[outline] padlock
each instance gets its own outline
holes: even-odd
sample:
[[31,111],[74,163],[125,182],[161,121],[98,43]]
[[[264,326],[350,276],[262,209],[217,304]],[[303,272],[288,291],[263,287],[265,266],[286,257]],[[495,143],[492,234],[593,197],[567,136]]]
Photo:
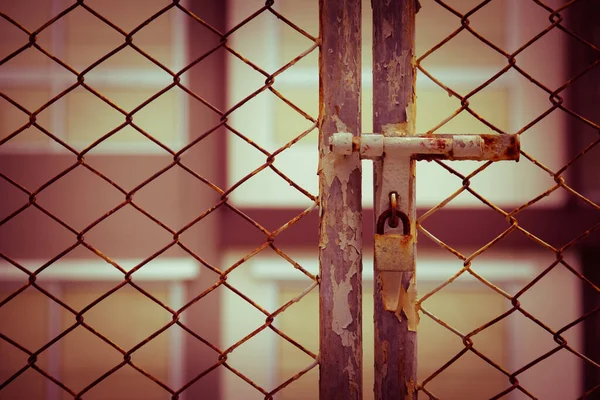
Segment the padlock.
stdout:
[[407,215],[396,209],[396,213],[402,222],[403,228],[403,234],[391,233],[384,233],[386,221],[392,217],[392,210],[388,209],[378,218],[377,225],[377,230],[375,236],[375,269],[379,271],[414,271],[414,241],[410,231],[410,225]]
[[[414,301],[416,297],[416,289],[414,285],[414,275],[415,269],[414,252],[415,246],[408,217],[398,209],[393,212],[391,208],[379,216],[375,238],[375,253],[374,268],[377,273],[377,284],[381,286],[384,309],[394,313],[401,321],[403,312],[408,320],[410,330],[415,330],[418,319],[414,305]],[[402,234],[384,232],[385,224],[394,215],[402,221],[403,230]]]

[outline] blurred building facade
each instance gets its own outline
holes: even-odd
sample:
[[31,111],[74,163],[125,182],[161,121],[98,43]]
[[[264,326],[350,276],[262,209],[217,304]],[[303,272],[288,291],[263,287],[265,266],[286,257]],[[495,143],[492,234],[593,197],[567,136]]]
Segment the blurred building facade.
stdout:
[[[36,123],[60,139],[55,140],[33,125],[0,144],[0,172],[11,180],[0,179],[0,221],[27,204],[31,205],[0,226],[0,302],[10,297],[29,280],[10,260],[32,271],[73,247],[38,275],[36,285],[85,315],[83,320],[128,352],[171,320],[172,314],[128,284],[87,310],[88,306],[123,282],[122,275],[91,250],[90,246],[127,269],[158,253],[132,277],[139,287],[175,310],[189,303],[180,318],[201,340],[175,325],[132,353],[135,364],[174,389],[193,382],[180,398],[249,399],[265,397],[229,369],[219,366],[219,354],[264,323],[266,316],[226,286],[212,287],[221,280],[212,267],[223,271],[262,248],[228,276],[227,282],[270,312],[302,293],[313,283],[268,246],[262,250],[266,235],[234,211],[220,205],[222,193],[265,163],[266,156],[234,132],[239,132],[272,153],[307,131],[300,141],[278,155],[275,166],[312,195],[317,195],[318,132],[313,121],[267,90],[224,117],[224,113],[265,84],[265,77],[221,46],[221,37],[174,6],[143,27],[141,23],[171,4],[165,0],[131,1],[84,1],[95,14],[79,5],[36,36],[36,43],[81,74],[95,93],[80,85],[34,115]],[[515,71],[511,71],[469,99],[470,107],[502,132],[515,133],[524,129],[522,148],[550,171],[558,171],[598,136],[596,131],[559,109],[528,128],[528,124],[550,108],[549,95]],[[30,122],[32,113],[77,82],[77,76],[32,46],[0,66],[0,141]],[[123,356],[79,325],[37,357],[40,366],[78,393],[124,360]],[[0,307],[0,333],[34,351],[75,324],[77,317],[32,285]],[[437,78],[464,96],[506,66],[507,60],[465,30],[421,63]],[[473,269],[513,296],[557,260],[555,253],[515,231],[472,262]],[[598,305],[598,295],[564,266],[557,265],[519,299],[521,306],[556,331]],[[473,253],[507,229],[507,222],[477,197],[463,192],[423,226],[465,255]],[[272,232],[315,203],[267,168],[226,195],[229,203]],[[227,45],[270,74],[315,44],[266,11],[227,37]],[[551,245],[559,248],[598,222],[598,208],[580,201],[561,187],[516,214],[523,227]],[[227,363],[268,391],[309,365],[312,359],[267,329],[228,354]],[[548,26],[549,12],[532,1],[493,1],[468,18],[473,29],[511,54]],[[509,371],[515,371],[557,346],[550,334],[517,312],[476,336],[477,348]],[[428,300],[428,309],[462,332],[468,332],[511,309],[511,302],[474,279],[462,277]],[[553,175],[524,158],[520,163],[497,164],[472,179],[470,186],[505,212],[515,210],[556,185]],[[596,59],[557,28],[517,56],[517,63],[547,87],[557,88]],[[598,371],[563,349],[518,377],[521,384],[541,399],[563,399],[579,397],[598,377]],[[462,103],[421,73],[417,80],[417,131],[425,133],[497,133],[465,111],[437,129]],[[443,399],[488,398],[509,386],[507,377],[469,353],[430,383]],[[318,52],[317,48],[275,78],[274,88],[315,121],[318,117]],[[85,398],[162,399],[169,393],[127,364],[89,390]],[[419,375],[425,378],[465,347],[457,337],[423,317],[419,331]],[[312,352],[318,353],[318,291],[314,290],[275,319],[277,327]],[[418,272],[420,293],[427,293],[462,268],[463,262],[425,236],[419,241]],[[275,239],[276,245],[306,270],[317,275],[317,210]],[[265,2],[240,0],[221,2],[189,0],[180,4],[220,32],[228,31],[263,6]],[[421,55],[460,27],[460,19],[432,0],[424,1],[417,18],[417,55]],[[421,215],[460,189],[463,181],[432,162],[418,166],[418,201]],[[74,3],[64,0],[2,2],[1,11],[32,32]],[[31,368],[0,391],[0,399],[53,399],[73,397]],[[372,232],[365,239],[364,348],[366,400],[372,396]],[[595,205],[599,198],[597,147],[561,176]],[[598,125],[600,117],[592,105],[599,100],[597,67],[564,96],[566,105]],[[370,2],[363,2],[363,132],[372,132]],[[597,284],[598,233],[592,233],[586,241],[562,253],[565,262]],[[275,9],[315,38],[319,35],[317,0],[275,2]],[[564,332],[570,346],[592,357],[598,356],[598,318]],[[5,340],[0,340],[0,381],[5,381],[27,364],[28,355]],[[318,370],[314,369],[278,394],[279,399],[317,398]],[[29,42],[29,36],[4,19],[0,25],[0,58],[4,58]],[[599,32],[583,6],[569,13],[569,24],[598,45]],[[371,167],[365,163],[363,184],[366,232],[372,222]],[[203,101],[176,86],[155,97],[174,80],[158,63],[176,72],[205,54],[209,54],[182,74],[180,82]],[[140,51],[127,46],[95,66],[96,62],[124,43],[124,37],[98,14],[127,33],[141,26],[131,41]],[[132,115],[133,124],[114,130],[125,122],[124,115],[101,99],[99,94]],[[479,5],[476,0],[448,2],[463,13]],[[467,176],[482,164],[466,162],[451,166]],[[177,238],[155,220],[177,231],[201,216]],[[80,238],[43,210],[84,234]],[[115,212],[94,226],[89,226],[111,210]],[[11,181],[34,193],[35,200]]]

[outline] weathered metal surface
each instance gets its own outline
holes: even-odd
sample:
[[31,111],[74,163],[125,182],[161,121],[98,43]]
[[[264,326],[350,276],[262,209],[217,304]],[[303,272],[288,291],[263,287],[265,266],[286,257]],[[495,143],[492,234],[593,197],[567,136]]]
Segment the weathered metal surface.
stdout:
[[338,154],[345,155],[358,152],[361,159],[380,159],[383,155],[408,156],[420,160],[444,159],[449,160],[489,160],[493,161],[510,160],[518,161],[520,156],[520,140],[519,135],[486,134],[417,136],[400,136],[388,137],[378,134],[363,134],[358,138],[347,132],[340,132],[333,135],[330,142],[330,149]]
[[415,306],[416,296],[416,287],[413,273],[411,283],[407,289],[402,284],[403,272],[414,273],[414,241],[412,235],[396,234],[387,233],[389,234],[375,234],[375,241],[374,266],[376,271],[381,279],[383,306],[385,310],[394,313],[400,322],[405,317],[408,323],[408,329],[415,332],[419,319]]
[[361,48],[361,0],[320,0],[320,23],[321,41],[320,64],[320,138],[319,142],[320,154],[319,172],[320,184],[320,235],[319,248],[320,270],[320,399],[362,399],[362,256],[361,162],[357,153],[352,153],[352,142],[349,143],[349,155],[339,155],[330,151],[329,142],[331,135],[339,131],[350,132],[356,136],[360,134]]
[[[374,30],[373,35],[373,84],[374,132],[381,132],[385,137],[415,136],[415,81],[416,77],[414,48],[415,32],[415,15],[418,5],[414,0],[395,1],[383,0],[372,0]],[[374,271],[375,373],[375,399],[417,399],[415,317],[410,327],[406,315],[415,315],[416,311],[403,306],[409,297],[416,298],[414,261],[408,271]],[[384,157],[374,162],[375,219],[390,206],[390,193],[395,192],[399,194],[398,209],[406,215],[410,222],[410,232],[403,232],[415,237],[415,160],[409,155],[405,156]],[[395,285],[397,294],[386,293],[385,284],[394,280],[399,283]],[[398,300],[395,306],[384,300],[395,296]],[[390,228],[390,233],[400,233],[401,228]],[[411,247],[415,251],[414,242]]]
[[481,152],[478,154],[467,154],[454,151],[442,155],[438,154],[416,154],[415,157],[418,160],[432,160],[436,159],[457,160],[481,160],[498,161],[507,160],[518,161],[520,157],[520,135],[514,134],[508,134],[504,135],[498,134],[458,135],[441,134],[430,136],[438,140],[452,140],[456,143],[457,139],[473,136],[479,137],[482,141],[481,146]]
[[412,265],[414,256],[413,247],[413,235],[395,234],[375,234],[375,269],[378,271],[412,271]]

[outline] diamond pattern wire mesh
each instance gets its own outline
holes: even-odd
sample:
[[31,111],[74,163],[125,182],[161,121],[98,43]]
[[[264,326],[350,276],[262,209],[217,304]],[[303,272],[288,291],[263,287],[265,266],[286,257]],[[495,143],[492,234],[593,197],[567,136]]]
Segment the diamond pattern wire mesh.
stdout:
[[[228,32],[220,32],[175,0],[128,33],[82,1],[77,1],[34,31],[30,31],[6,14],[0,13],[3,19],[28,35],[30,41],[0,61],[0,67],[28,49],[35,49],[72,74],[73,83],[36,110],[29,110],[1,91],[2,98],[28,116],[29,122],[0,140],[0,148],[30,127],[34,126],[78,160],[33,191],[1,172],[0,177],[30,198],[27,202],[0,221],[0,228],[29,208],[35,208],[72,233],[77,240],[32,273],[7,255],[0,253],[0,257],[28,276],[28,281],[1,302],[0,307],[9,303],[28,288],[34,288],[74,316],[75,322],[57,336],[37,349],[27,348],[19,343],[19,339],[0,334],[1,339],[28,355],[28,363],[0,385],[0,390],[28,370],[35,370],[76,398],[80,398],[122,367],[128,365],[160,386],[174,398],[216,368],[226,368],[269,398],[318,365],[317,356],[273,325],[273,321],[293,303],[300,300],[317,286],[318,279],[276,246],[276,237],[288,229],[317,208],[317,198],[294,182],[274,165],[276,158],[316,128],[317,121],[281,94],[274,86],[277,77],[311,52],[317,51],[317,40],[274,9],[271,0]],[[465,348],[420,383],[420,390],[436,399],[428,384],[467,352],[471,352],[506,376],[511,385],[493,398],[499,398],[513,391],[518,391],[531,398],[535,398],[519,382],[518,377],[558,351],[568,351],[598,369],[600,365],[569,345],[564,335],[569,329],[598,313],[600,308],[596,308],[557,330],[551,328],[520,304],[520,297],[553,270],[562,267],[598,293],[600,289],[565,260],[564,253],[593,234],[600,226],[590,221],[590,228],[558,248],[545,242],[543,235],[535,235],[519,223],[519,213],[533,206],[555,191],[563,190],[598,211],[600,206],[569,186],[565,175],[571,166],[597,146],[600,139],[596,139],[559,169],[553,170],[529,154],[526,147],[522,149],[523,162],[530,162],[553,178],[555,185],[525,204],[510,211],[503,210],[471,187],[471,181],[492,164],[486,163],[468,175],[461,174],[447,163],[435,161],[443,168],[462,180],[462,186],[444,201],[421,216],[418,221],[420,232],[457,257],[465,266],[436,289],[421,296],[419,304],[421,312],[460,338]],[[468,19],[494,0],[483,1],[469,12],[462,14],[445,1],[434,1],[456,16],[459,27],[449,36],[418,59],[418,69],[443,89],[461,101],[461,107],[429,131],[441,132],[446,124],[462,113],[468,113],[498,133],[507,133],[482,117],[469,104],[469,99],[488,87],[509,71],[516,71],[534,85],[548,94],[550,103],[548,109],[519,130],[517,134],[526,135],[531,128],[552,113],[566,113],[596,131],[600,130],[598,123],[579,115],[564,104],[564,92],[600,63],[600,48],[565,27],[563,15],[583,1],[571,0],[556,10],[537,0],[530,1],[548,13],[548,27],[511,54],[478,33]],[[172,320],[130,349],[122,348],[85,321],[85,314],[109,296],[125,286],[130,286],[160,306],[172,316]],[[80,310],[75,309],[37,283],[37,276],[77,247],[88,249],[123,274],[123,281]],[[174,157],[172,162],[130,190],[126,190],[86,162],[85,155],[127,126],[131,127]],[[80,325],[121,354],[124,360],[79,391],[74,391],[37,364],[40,355]],[[129,112],[101,94],[84,77],[96,67],[124,49],[132,49],[172,77],[172,83]],[[175,324],[215,351],[218,361],[179,388],[170,387],[135,363],[135,352]],[[114,213],[129,205],[172,236],[172,241],[130,270],[123,267],[86,241],[85,236]],[[220,40],[219,44],[178,71],[171,70],[134,43],[135,34],[170,10],[185,13],[214,34]],[[178,88],[213,111],[221,122],[179,149],[172,149],[134,123],[134,115],[168,91]],[[89,13],[123,37],[125,42],[80,72],[74,69],[37,42],[38,35],[77,9]],[[86,169],[120,192],[124,198],[122,202],[81,230],[77,230],[37,202],[37,196],[75,170]],[[122,115],[124,122],[80,151],[36,121],[39,114],[77,88],[83,88]],[[219,348],[182,322],[181,314],[222,285],[265,315],[265,322],[229,348]],[[460,94],[439,80],[423,66],[423,61],[461,32],[467,32],[508,60],[506,66],[485,82],[465,95]],[[427,229],[427,219],[463,192],[469,193],[507,220],[509,225],[505,231],[469,256],[450,246]],[[306,290],[274,311],[269,311],[227,282],[227,276],[247,260],[269,247],[313,282]],[[172,247],[178,247],[219,276],[219,280],[179,309],[173,309],[136,283],[135,273]],[[218,194],[220,200],[177,231],[135,202],[135,194],[173,168],[179,168]],[[236,263],[225,269],[214,267],[185,244],[184,232],[218,210],[226,208],[254,226],[265,238],[263,243]],[[469,274],[512,303],[512,309],[468,333],[461,332],[427,310],[427,300],[463,274]],[[473,261],[517,230],[545,250],[554,254],[555,260],[539,275],[515,294],[509,294],[472,269]],[[223,49],[265,77],[265,84],[227,110],[221,110],[180,82],[182,75],[214,53]],[[264,388],[227,363],[227,356],[258,334],[268,328],[316,361],[274,388]],[[228,116],[259,94],[268,91],[278,97],[314,125],[279,149],[270,153],[248,135],[228,125]],[[228,201],[228,196],[238,187],[268,168],[312,202],[309,208],[275,230],[269,230]],[[229,37],[261,14],[270,14],[314,43],[306,51],[274,72],[265,71],[226,43]],[[265,155],[265,162],[227,189],[223,188],[207,179],[184,162],[185,154],[221,128],[225,128]],[[476,348],[477,334],[513,314],[518,313],[539,326],[556,342],[556,347],[516,371],[508,371]],[[596,53],[595,61],[557,88],[549,88],[536,79],[536,71],[527,71],[519,65],[517,57],[550,32],[559,31]],[[599,385],[588,390],[583,397],[596,395],[600,389]]]
[[[430,382],[462,357],[466,353],[471,352],[508,378],[509,386],[492,398],[500,398],[516,390],[529,398],[537,398],[518,381],[521,375],[559,351],[567,351],[596,368],[600,368],[599,360],[591,359],[568,343],[565,334],[569,329],[598,314],[599,306],[558,329],[552,329],[539,317],[529,312],[520,302],[521,297],[554,269],[564,268],[600,295],[599,282],[592,282],[573,267],[565,258],[565,253],[583,240],[592,236],[600,227],[600,222],[588,221],[589,228],[560,246],[554,246],[544,241],[544,236],[531,233],[519,222],[520,213],[532,207],[555,191],[562,190],[591,206],[595,211],[600,211],[600,206],[571,187],[565,175],[571,166],[597,146],[600,141],[597,137],[563,166],[554,170],[531,155],[527,146],[523,146],[521,153],[524,162],[530,162],[553,178],[555,185],[531,200],[511,211],[506,211],[476,191],[471,185],[473,178],[489,168],[492,162],[484,163],[468,175],[462,174],[446,162],[436,161],[441,167],[462,180],[462,186],[446,199],[420,216],[417,223],[420,232],[459,259],[464,266],[447,280],[428,293],[421,294],[418,306],[423,315],[428,317],[462,340],[464,348],[433,373],[420,382],[419,389],[433,399],[438,397],[430,390]],[[446,124],[462,113],[468,113],[491,129],[500,134],[513,133],[504,131],[478,114],[470,105],[469,99],[487,88],[510,71],[515,71],[548,95],[549,105],[545,111],[514,133],[525,137],[534,126],[553,113],[565,113],[596,131],[600,131],[600,121],[587,119],[565,105],[565,92],[586,74],[600,64],[600,48],[588,39],[578,35],[566,27],[565,17],[572,7],[583,6],[585,2],[576,0],[567,1],[560,7],[555,9],[538,0],[530,1],[546,13],[549,21],[546,28],[534,36],[512,53],[507,52],[478,32],[470,23],[470,19],[494,0],[483,1],[466,13],[457,12],[456,4],[449,1],[433,0],[456,17],[458,26],[455,31],[419,57],[417,61],[417,68],[451,96],[460,100],[461,106],[453,113],[431,129],[429,133],[441,132]],[[503,232],[471,254],[464,254],[446,243],[427,228],[427,220],[461,193],[469,193],[507,221],[509,225]],[[489,48],[506,59],[506,65],[483,83],[463,96],[436,78],[423,64],[428,58],[458,35],[468,32]],[[461,332],[428,310],[428,299],[466,273],[508,300],[512,306],[509,310],[486,323],[469,332]],[[552,253],[556,259],[536,277],[514,294],[508,293],[471,268],[481,255],[487,252],[508,236],[520,232],[543,249]],[[477,349],[477,335],[515,313],[520,314],[542,328],[554,341],[556,346],[515,371],[510,371]],[[519,63],[519,56],[551,32],[560,31],[571,40],[583,45],[594,54],[594,62],[571,77],[559,87],[548,87],[536,78],[536,70],[525,70]],[[581,398],[595,398],[600,391],[600,384],[585,391]]]
[[[77,240],[32,272],[4,253],[0,253],[1,258],[28,276],[27,282],[3,300],[0,307],[5,306],[28,288],[34,288],[73,316],[73,324],[39,348],[28,348],[19,343],[19,339],[0,333],[0,339],[28,355],[28,362],[14,374],[0,384],[0,391],[27,371],[34,370],[53,382],[74,398],[80,398],[127,364],[158,385],[174,399],[197,381],[219,367],[227,369],[261,393],[268,399],[318,365],[317,355],[273,325],[274,320],[289,307],[300,300],[318,285],[317,277],[304,269],[277,246],[277,236],[288,229],[317,208],[317,197],[301,187],[275,166],[276,158],[317,128],[317,118],[309,115],[281,94],[274,86],[277,77],[301,59],[318,48],[317,39],[303,30],[273,8],[273,1],[269,1],[227,32],[221,32],[188,9],[177,0],[173,1],[129,32],[123,30],[84,1],[74,2],[34,31],[30,31],[6,13],[0,11],[0,17],[27,35],[30,40],[0,61],[0,67],[29,49],[33,48],[73,75],[71,84],[36,110],[28,109],[0,90],[0,96],[27,116],[30,121],[0,140],[0,148],[16,138],[29,127],[36,127],[65,151],[75,155],[77,161],[32,191],[0,171],[0,178],[28,196],[28,201],[0,221],[0,228],[29,208],[35,208],[69,231]],[[170,321],[131,348],[123,348],[86,322],[86,314],[104,300],[125,286],[130,286],[172,315]],[[37,283],[37,276],[78,247],[84,247],[122,273],[122,281],[80,310],[74,308]],[[78,327],[83,327],[122,355],[122,361],[79,391],[68,386],[39,365],[37,357]],[[126,127],[131,127],[172,156],[172,162],[138,184],[128,191],[86,162],[85,156]],[[86,81],[86,75],[124,49],[133,50],[170,76],[173,81],[129,112],[102,94]],[[154,376],[135,362],[136,352],[175,324],[214,351],[217,362],[188,381],[181,387],[171,387],[164,381]],[[86,169],[121,193],[121,203],[80,230],[76,229],[39,203],[37,196],[77,169]],[[173,237],[171,241],[129,270],[124,267],[86,240],[86,235],[112,215],[128,205]],[[134,122],[134,116],[166,92],[178,89],[183,91],[216,114],[221,121],[179,149],[172,149]],[[67,141],[37,122],[39,114],[77,88],[82,88],[122,115],[123,122],[80,151]],[[211,32],[220,41],[216,46],[195,59],[180,70],[172,70],[135,43],[136,33],[171,10],[185,14]],[[181,318],[182,313],[220,287],[226,288],[265,316],[264,323],[228,348],[220,348],[184,323]],[[87,12],[122,37],[123,43],[81,71],[75,69],[37,42],[40,34],[76,10]],[[250,258],[269,247],[290,265],[303,273],[311,283],[302,293],[272,311],[266,309],[227,281],[228,275]],[[169,171],[179,168],[218,194],[220,200],[179,229],[174,229],[135,201],[136,193]],[[238,215],[241,223],[249,222],[265,237],[263,243],[237,262],[227,268],[219,268],[206,261],[185,243],[185,232],[220,209],[227,209]],[[180,308],[174,309],[136,282],[136,273],[153,260],[175,247],[179,247],[206,268],[218,275],[218,280],[203,292],[198,294]],[[222,110],[182,83],[182,75],[214,53],[224,50],[265,77],[264,84],[227,110]],[[262,387],[228,362],[228,355],[264,330],[270,330],[313,359],[312,363],[274,387]],[[310,122],[313,126],[271,153],[251,139],[251,134],[239,132],[227,123],[229,116],[259,94],[268,90]],[[275,230],[268,230],[229,201],[229,195],[241,185],[268,168],[310,201],[312,205]],[[226,129],[265,155],[265,162],[228,188],[224,188],[211,181],[185,163],[185,157],[188,151],[222,128]],[[303,53],[273,72],[265,71],[228,44],[228,38],[245,27],[250,21],[263,14],[269,15],[308,39],[312,44]]]

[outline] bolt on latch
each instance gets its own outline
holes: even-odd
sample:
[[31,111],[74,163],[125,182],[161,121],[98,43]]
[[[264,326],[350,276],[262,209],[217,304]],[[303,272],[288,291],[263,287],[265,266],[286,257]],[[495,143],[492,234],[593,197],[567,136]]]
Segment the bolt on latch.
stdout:
[[518,161],[520,153],[520,143],[518,135],[483,134],[479,135],[459,135],[405,136],[386,137],[379,134],[364,134],[354,137],[351,133],[341,132],[333,135],[330,141],[330,147],[333,152],[340,155],[348,155],[358,151],[362,159],[378,159],[385,154],[398,154],[409,155],[418,160],[444,159],[451,160],[514,160]]

